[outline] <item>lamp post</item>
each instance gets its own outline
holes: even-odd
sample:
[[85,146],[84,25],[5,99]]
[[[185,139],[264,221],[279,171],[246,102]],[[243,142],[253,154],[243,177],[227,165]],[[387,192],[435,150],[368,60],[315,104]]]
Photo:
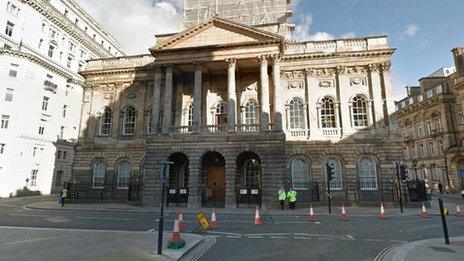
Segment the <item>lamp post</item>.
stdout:
[[169,177],[170,164],[171,165],[173,165],[173,162],[163,162],[163,170],[161,174],[162,188],[160,214],[159,221],[158,240],[157,253],[158,255],[162,255],[162,245],[163,235],[164,215],[164,203],[165,185],[166,181]]

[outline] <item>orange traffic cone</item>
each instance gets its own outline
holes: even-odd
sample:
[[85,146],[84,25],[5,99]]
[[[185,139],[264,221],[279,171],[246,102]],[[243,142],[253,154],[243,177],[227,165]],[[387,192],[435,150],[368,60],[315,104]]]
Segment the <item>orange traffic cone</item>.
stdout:
[[314,213],[313,206],[311,203],[310,206],[308,219],[310,222],[314,222],[316,221],[316,217]]
[[183,219],[183,214],[181,210],[178,214],[179,228],[180,232],[181,231],[185,229],[185,221]]
[[456,205],[456,211],[455,216],[458,217],[464,217],[464,215],[462,211],[461,210],[459,205]]
[[255,225],[261,225],[263,224],[262,219],[260,216],[258,206],[256,206],[255,215],[253,223]]
[[340,216],[340,220],[345,221],[349,220],[348,219],[348,217],[344,204],[342,204],[342,207]]
[[425,204],[423,201],[422,206],[422,210],[420,214],[420,217],[423,218],[430,218],[430,216],[426,209]]
[[384,208],[383,202],[381,202],[380,207],[380,212],[378,216],[379,219],[388,219],[388,217]]
[[181,238],[179,228],[179,220],[175,220],[174,223],[174,227],[172,237],[170,241],[168,243],[168,248],[177,249],[181,248],[185,246],[185,241]]
[[213,207],[212,212],[210,224],[210,228],[213,229],[219,228],[218,227],[216,219],[216,215],[215,210]]

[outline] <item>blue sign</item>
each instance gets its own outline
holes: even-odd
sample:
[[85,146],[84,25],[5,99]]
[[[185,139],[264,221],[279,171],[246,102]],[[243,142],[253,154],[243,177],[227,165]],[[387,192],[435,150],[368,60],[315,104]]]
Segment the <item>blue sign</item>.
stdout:
[[464,179],[464,170],[460,170],[459,173],[460,178],[463,179]]

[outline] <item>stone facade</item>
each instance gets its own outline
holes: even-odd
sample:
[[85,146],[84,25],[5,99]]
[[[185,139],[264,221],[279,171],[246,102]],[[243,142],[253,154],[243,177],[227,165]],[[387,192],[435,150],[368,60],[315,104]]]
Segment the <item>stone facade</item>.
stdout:
[[168,184],[168,194],[175,194],[191,207],[212,205],[231,207],[261,203],[268,205],[276,204],[276,194],[280,186],[293,187],[300,191],[300,202],[305,204],[310,201],[326,199],[325,162],[335,165],[337,176],[332,185],[334,200],[351,202],[389,200],[387,186],[391,186],[395,171],[394,162],[402,158],[401,143],[391,116],[395,109],[391,99],[390,58],[395,49],[388,47],[386,36],[315,42],[288,42],[280,35],[217,17],[213,17],[181,33],[159,40],[147,55],[90,61],[88,68],[82,74],[86,79],[80,137],[77,145],[73,174],[79,183],[80,197],[106,200],[137,199],[144,205],[155,206],[160,203],[162,162],[172,161]]
[[464,97],[462,91],[464,75],[463,71],[462,48],[457,48],[453,50],[456,68],[443,68],[426,77],[420,79],[420,86],[408,86],[408,97],[397,103],[397,110],[396,115],[399,125],[399,131],[403,134],[404,144],[404,157],[409,169],[409,175],[411,179],[426,180],[428,187],[438,191],[438,184],[442,184],[443,188],[453,193],[460,193],[463,186],[463,180],[459,175],[460,171],[464,169],[464,163],[462,149],[462,137],[464,121],[463,104]]

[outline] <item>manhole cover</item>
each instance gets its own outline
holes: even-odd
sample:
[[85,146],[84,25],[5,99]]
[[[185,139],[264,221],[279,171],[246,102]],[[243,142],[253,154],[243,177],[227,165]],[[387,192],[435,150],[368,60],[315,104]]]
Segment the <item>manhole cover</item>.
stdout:
[[453,253],[457,253],[457,252],[451,249],[444,247],[434,247],[430,246],[428,247],[437,252]]

